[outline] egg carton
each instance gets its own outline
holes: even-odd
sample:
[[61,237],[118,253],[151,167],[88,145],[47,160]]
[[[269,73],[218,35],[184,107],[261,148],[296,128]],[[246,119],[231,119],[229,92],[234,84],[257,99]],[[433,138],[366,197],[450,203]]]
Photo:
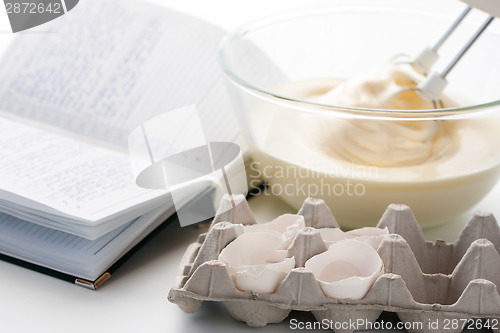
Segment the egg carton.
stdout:
[[250,326],[259,327],[283,321],[292,310],[310,311],[320,323],[326,321],[335,332],[350,332],[373,328],[375,322],[383,311],[395,312],[402,322],[411,325],[404,327],[410,332],[461,332],[465,326],[483,324],[491,325],[493,332],[499,333],[500,299],[498,288],[500,284],[500,229],[492,214],[475,213],[454,244],[449,244],[442,241],[431,242],[425,241],[420,227],[408,206],[391,204],[384,213],[377,226],[382,228],[387,227],[390,233],[382,242],[377,250],[384,263],[384,272],[375,282],[362,300],[334,299],[325,296],[314,275],[302,266],[310,257],[328,250],[317,229],[322,228],[339,228],[334,217],[323,200],[308,198],[298,213],[304,216],[306,228],[300,231],[288,250],[288,256],[296,257],[296,266],[285,278],[274,293],[268,294],[241,291],[237,289],[225,265],[217,259],[222,249],[239,235],[235,224],[251,225],[256,222],[250,207],[243,196],[235,196],[232,201],[228,196],[224,198],[208,232],[200,235],[197,242],[190,245],[182,258],[174,287],[169,292],[168,299],[189,314],[196,311],[204,301],[224,302],[228,312],[236,319],[245,322]]

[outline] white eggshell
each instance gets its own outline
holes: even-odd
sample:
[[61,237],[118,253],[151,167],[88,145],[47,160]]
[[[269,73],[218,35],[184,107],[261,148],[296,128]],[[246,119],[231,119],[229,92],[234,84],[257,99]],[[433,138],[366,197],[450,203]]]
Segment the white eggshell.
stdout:
[[305,224],[304,217],[300,215],[290,214],[285,214],[280,216],[274,220],[270,222],[262,224],[256,224],[245,227],[245,232],[249,233],[254,232],[266,232],[282,237],[282,244],[280,245],[280,249],[287,249],[290,245],[296,236],[298,231],[305,228]]
[[333,244],[346,239],[346,236],[344,232],[339,228],[323,228],[321,229],[317,229],[319,232],[321,237],[325,243],[327,247]]
[[279,249],[282,242],[282,238],[271,233],[267,232],[252,232],[243,234],[238,237],[224,248],[219,255],[219,261],[223,262],[226,266],[235,283],[236,288],[242,291],[250,291],[262,293],[271,293],[275,291],[281,282],[286,276],[295,266],[295,258],[286,258],[287,251]]
[[381,243],[388,234],[389,236],[389,232],[387,228],[367,227],[363,227],[365,228],[356,229],[346,232],[346,238],[351,239],[355,239],[366,243],[373,247],[374,249],[378,249]]
[[313,273],[326,296],[337,299],[353,299],[355,300],[364,298],[371,287],[376,280],[383,272],[383,263],[377,252],[369,244],[355,240],[346,240],[331,245],[327,251],[312,257],[305,264],[305,268]]
[[287,258],[283,261],[275,264],[263,265],[262,269],[252,272],[245,270],[235,273],[234,278],[235,284],[238,289],[242,291],[251,291],[261,293],[271,293],[275,292],[281,282],[294,267],[295,263],[295,259],[293,258]]

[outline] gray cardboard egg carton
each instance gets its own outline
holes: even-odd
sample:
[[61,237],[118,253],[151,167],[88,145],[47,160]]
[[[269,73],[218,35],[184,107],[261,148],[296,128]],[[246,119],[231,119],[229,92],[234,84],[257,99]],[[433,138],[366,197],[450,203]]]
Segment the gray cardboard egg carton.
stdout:
[[[387,227],[391,234],[383,241],[378,250],[385,267],[385,273],[378,278],[363,300],[336,300],[325,296],[312,273],[303,268],[305,260],[327,249],[316,228],[338,227],[334,217],[323,201],[309,198],[304,203],[299,213],[305,217],[307,227],[298,234],[288,251],[289,256],[295,256],[297,264],[273,294],[261,294],[237,290],[224,264],[217,260],[220,251],[237,236],[233,223],[247,225],[257,223],[244,197],[237,195],[235,208],[224,211],[232,204],[228,197],[224,198],[217,214],[208,232],[200,236],[197,242],[189,246],[181,262],[175,285],[170,291],[168,299],[186,312],[192,313],[200,307],[203,301],[216,301],[224,303],[229,313],[236,319],[256,327],[283,321],[289,314],[291,310],[310,311],[318,321],[326,320],[336,322],[363,322],[367,325],[356,326],[356,331],[370,328],[369,323],[376,321],[382,311],[396,312],[402,322],[421,323],[422,328],[407,329],[411,332],[461,332],[464,319],[481,318],[490,318],[491,324],[500,317],[500,296],[497,288],[500,284],[500,229],[492,214],[476,213],[463,230],[458,240],[450,245],[443,241],[429,242],[424,239],[422,231],[408,206],[391,204],[378,222],[378,227]],[[455,330],[450,323],[452,319],[461,320]],[[353,327],[343,329],[333,329],[337,332],[353,332]],[[500,332],[497,325],[492,332]]]

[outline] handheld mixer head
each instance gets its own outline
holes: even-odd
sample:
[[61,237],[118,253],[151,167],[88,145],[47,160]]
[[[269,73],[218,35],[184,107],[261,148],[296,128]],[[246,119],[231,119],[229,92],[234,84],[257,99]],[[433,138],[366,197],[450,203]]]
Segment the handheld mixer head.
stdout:
[[[441,108],[445,107],[441,98],[441,95],[447,84],[446,77],[453,68],[496,17],[500,17],[500,0],[462,0],[468,5],[436,43],[433,47],[424,49],[415,59],[403,61],[396,61],[399,63],[403,62],[411,64],[414,70],[426,76],[419,82],[415,82],[415,86],[410,87],[395,91],[385,97],[384,101],[385,105],[389,105],[390,101],[394,99],[401,94],[410,91],[416,91],[422,99],[432,104],[434,108]],[[455,30],[460,23],[462,22],[472,9],[472,6],[489,14],[489,16],[474,33],[449,63],[441,72],[431,71],[432,67],[438,58],[438,50]]]

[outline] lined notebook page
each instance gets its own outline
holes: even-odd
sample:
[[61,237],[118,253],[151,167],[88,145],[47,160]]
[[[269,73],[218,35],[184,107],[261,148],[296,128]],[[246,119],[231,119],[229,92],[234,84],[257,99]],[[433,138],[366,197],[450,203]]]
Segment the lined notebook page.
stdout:
[[154,116],[185,105],[194,104],[198,107],[210,141],[234,141],[239,132],[233,117],[216,59],[218,44],[224,32],[197,19],[146,3],[124,0],[82,1],[71,12],[51,22],[47,29],[52,33],[20,35],[0,62],[0,109],[35,120],[48,123],[93,138],[126,147],[128,133],[141,123]]
[[[208,141],[234,141],[239,136],[216,59],[218,45],[225,32],[199,20],[150,4],[124,0],[83,1],[70,12],[45,26],[49,33],[20,34],[0,63],[0,110],[37,122],[51,125],[82,136],[94,142],[104,142],[125,149],[130,131],[151,117],[185,105],[196,104],[200,114]],[[0,162],[0,199],[3,199],[0,209],[5,212],[17,211],[20,217],[29,217],[31,221],[91,238],[111,230],[112,226],[87,232],[78,226],[78,222],[84,227],[104,224],[123,211],[157,196],[145,194],[137,187],[137,193],[130,193],[131,175],[125,173],[126,155],[106,156],[102,149],[86,146],[90,153],[78,149],[79,145],[64,139],[52,139],[64,154],[78,153],[71,168],[64,168],[59,154],[50,142],[37,139],[22,142],[18,137],[4,137],[8,131],[0,131],[0,141],[6,143],[0,148],[3,158]],[[8,202],[15,199],[4,192],[9,192],[32,201],[17,202],[18,206],[9,207]],[[44,154],[18,156],[19,152],[32,149],[38,150]],[[29,170],[29,179],[16,171]],[[103,185],[117,180],[103,192]],[[128,221],[144,211],[129,215]],[[39,212],[29,211],[37,206]],[[67,216],[77,221],[66,221]],[[38,167],[30,168],[41,160]]]
[[[1,189],[34,201],[41,210],[40,204],[54,208],[53,212],[59,211],[66,216],[72,216],[77,219],[90,219],[95,214],[106,217],[114,205],[119,205],[113,213],[119,212],[133,204],[137,204],[156,196],[150,191],[138,188],[135,183],[127,154],[96,146],[81,140],[64,136],[45,130],[4,118],[0,116],[0,185]],[[134,199],[136,202],[126,202]],[[101,209],[105,214],[100,214]]]
[[167,205],[166,190],[150,190],[139,188],[135,183],[127,154],[91,144],[87,142],[4,118],[0,114],[0,200],[0,210],[35,223],[94,239],[162,204]]

